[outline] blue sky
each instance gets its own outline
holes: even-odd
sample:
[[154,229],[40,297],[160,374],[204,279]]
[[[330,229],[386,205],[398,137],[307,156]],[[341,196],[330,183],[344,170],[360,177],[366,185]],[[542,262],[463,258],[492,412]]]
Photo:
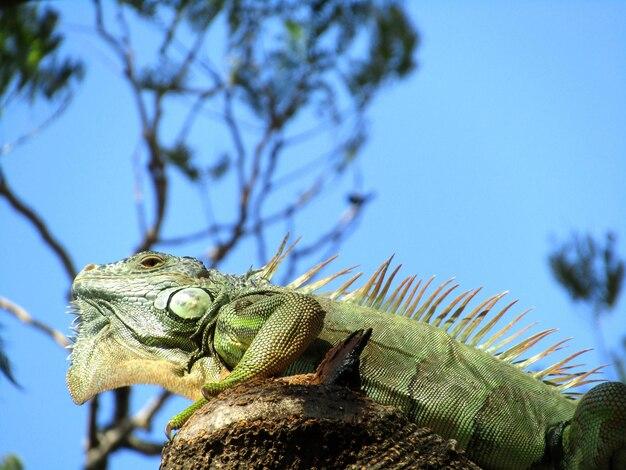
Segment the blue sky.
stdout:
[[[483,285],[487,294],[509,289],[522,307],[535,306],[531,319],[560,329],[558,337],[574,337],[570,351],[594,345],[595,333],[583,308],[573,306],[552,279],[545,260],[553,237],[560,240],[576,229],[602,236],[609,228],[620,235],[619,249],[626,254],[625,188],[626,157],[626,3],[614,1],[495,2],[439,2],[411,2],[411,13],[423,39],[417,54],[419,69],[409,80],[384,89],[370,111],[370,138],[357,164],[366,188],[377,193],[359,227],[341,250],[341,266],[359,264],[368,272],[392,252],[408,271],[444,279],[455,276],[464,288]],[[75,256],[77,264],[112,261],[128,255],[139,237],[132,197],[133,182],[130,158],[136,142],[137,122],[128,92],[115,77],[115,69],[102,46],[74,26],[89,24],[90,8],[86,3],[58,2],[69,28],[68,50],[79,52],[88,62],[87,76],[70,109],[57,123],[28,144],[1,158],[9,181],[45,219]],[[3,334],[23,391],[1,383],[0,394],[3,433],[0,442],[0,455],[10,452],[20,453],[28,468],[44,468],[51,454],[66,468],[80,467],[87,408],[73,405],[65,388],[66,353],[39,334],[2,315]],[[0,293],[66,333],[70,319],[64,312],[67,281],[60,267],[27,223],[0,202]],[[0,121],[0,142],[12,139],[25,123],[42,115],[40,109],[14,109]],[[603,324],[603,332],[613,346],[626,331],[623,302]],[[167,234],[181,233],[198,223],[198,207],[191,206],[168,221]],[[158,462],[121,452],[113,459],[112,468],[155,468]],[[340,211],[330,199],[321,202],[301,225],[302,235],[322,217]],[[229,271],[245,271],[252,262],[250,252],[242,249],[224,265]],[[153,435],[160,436],[167,419],[186,403],[175,399],[159,415]],[[176,205],[192,201],[181,179],[174,175]],[[141,405],[156,389],[145,386],[133,396],[135,406]],[[593,352],[584,361],[593,366],[604,361]],[[185,254],[196,254],[206,248],[200,245]]]

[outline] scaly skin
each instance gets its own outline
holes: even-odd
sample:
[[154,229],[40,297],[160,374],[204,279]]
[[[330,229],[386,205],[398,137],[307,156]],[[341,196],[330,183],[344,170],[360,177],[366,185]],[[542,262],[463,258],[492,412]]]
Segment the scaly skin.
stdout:
[[[484,328],[469,338],[499,297],[488,299],[468,316],[454,322],[476,292],[472,290],[445,309],[437,309],[446,294],[420,301],[422,290],[413,302],[408,287],[386,297],[391,278],[385,282],[386,263],[364,287],[347,296],[341,290],[331,295],[314,295],[301,286],[279,287],[268,282],[280,261],[280,253],[263,269],[234,277],[206,268],[198,261],[149,251],[110,265],[88,265],[73,283],[73,304],[79,315],[78,333],[66,381],[75,403],[82,403],[101,391],[138,383],[154,383],[197,401],[170,422],[169,428],[178,428],[205,400],[232,386],[252,378],[312,371],[328,348],[357,329],[373,328],[372,336],[361,357],[361,372],[364,391],[377,402],[396,406],[418,424],[429,427],[444,437],[456,439],[474,461],[487,468],[626,468],[626,384],[604,383],[591,390],[578,402],[567,397],[553,384],[547,383],[512,363],[515,358],[542,336],[538,336],[495,355],[486,346],[476,345],[489,328]],[[558,364],[551,369],[556,380],[566,374]],[[578,386],[584,377],[574,375],[569,384]],[[421,317],[419,322],[399,314]]]

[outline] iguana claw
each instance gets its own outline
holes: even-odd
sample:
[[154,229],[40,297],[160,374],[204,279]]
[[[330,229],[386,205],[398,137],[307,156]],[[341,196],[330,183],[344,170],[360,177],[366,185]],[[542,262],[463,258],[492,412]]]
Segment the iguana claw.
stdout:
[[168,441],[171,441],[172,437],[173,426],[172,425],[169,421],[165,428],[165,434]]
[[207,403],[206,399],[201,398],[186,408],[181,412],[174,416],[167,424],[165,429],[165,433],[168,440],[171,440],[172,436],[172,432],[181,428],[197,410]]
[[167,424],[165,428],[165,434],[168,441],[172,440],[173,434],[172,436],[173,431],[176,431],[181,428],[191,415],[191,414],[183,420],[181,415],[187,411],[187,408],[182,412],[172,418]]

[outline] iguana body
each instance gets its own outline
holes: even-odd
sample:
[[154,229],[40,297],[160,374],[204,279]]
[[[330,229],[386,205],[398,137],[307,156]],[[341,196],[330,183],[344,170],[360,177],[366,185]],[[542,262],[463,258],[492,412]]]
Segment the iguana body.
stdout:
[[346,271],[306,286],[307,281],[324,266],[318,265],[285,288],[272,285],[269,281],[286,253],[281,249],[265,267],[242,276],[230,276],[206,269],[198,260],[148,252],[105,266],[88,265],[73,282],[74,304],[79,312],[78,338],[72,353],[67,382],[74,401],[82,403],[103,390],[138,383],[154,383],[198,401],[171,422],[177,428],[206,398],[252,377],[311,372],[327,349],[357,329],[372,328],[372,337],[361,357],[361,372],[364,391],[376,401],[397,406],[414,421],[458,442],[475,462],[489,468],[626,468],[626,385],[618,383],[602,383],[577,402],[563,394],[561,390],[583,384],[594,371],[573,374],[567,364],[579,352],[538,373],[525,372],[526,367],[559,348],[563,341],[520,363],[519,355],[554,330],[543,331],[511,347],[506,334],[516,319],[494,334],[489,331],[514,302],[490,318],[486,315],[503,295],[491,297],[468,313],[464,309],[479,290],[464,292],[445,307],[443,301],[455,287],[440,286],[429,297],[424,295],[430,281],[422,285],[407,277],[391,295],[387,295],[396,271],[387,276],[389,261],[383,264],[364,286],[346,295],[357,275],[329,295],[312,293]]

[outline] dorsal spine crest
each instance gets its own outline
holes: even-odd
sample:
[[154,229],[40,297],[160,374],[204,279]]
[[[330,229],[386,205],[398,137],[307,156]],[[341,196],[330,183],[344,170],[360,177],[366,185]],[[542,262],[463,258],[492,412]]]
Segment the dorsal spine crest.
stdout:
[[[444,331],[457,341],[485,352],[524,371],[536,379],[547,383],[562,391],[601,380],[591,378],[606,366],[600,366],[585,372],[571,372],[581,364],[571,364],[572,360],[591,349],[578,351],[539,371],[529,371],[528,367],[560,350],[571,338],[559,341],[528,358],[519,358],[542,340],[556,332],[553,328],[540,331],[502,350],[538,323],[531,323],[506,336],[509,331],[522,320],[531,309],[525,310],[494,333],[489,333],[502,318],[518,301],[514,299],[490,317],[491,312],[501,299],[508,295],[508,290],[489,297],[481,302],[466,315],[461,316],[469,304],[483,288],[478,288],[462,292],[447,304],[443,302],[460,286],[450,279],[442,283],[422,302],[426,292],[434,280],[434,275],[424,282],[415,275],[406,277],[388,294],[402,265],[399,265],[388,273],[394,256],[385,259],[361,287],[349,292],[350,287],[362,276],[361,272],[352,275],[336,289],[327,293],[318,293],[318,289],[353,272],[354,267],[341,270],[315,282],[310,282],[321,271],[338,257],[332,256],[309,269],[285,287],[304,293],[314,293],[334,301],[349,303],[370,308],[393,315],[400,315],[420,322],[427,323]],[[295,243],[285,250],[287,237],[284,238],[277,252],[267,264],[254,274],[269,281],[293,248]],[[566,392],[572,396],[579,395],[575,392]],[[479,329],[486,318],[488,322]]]

